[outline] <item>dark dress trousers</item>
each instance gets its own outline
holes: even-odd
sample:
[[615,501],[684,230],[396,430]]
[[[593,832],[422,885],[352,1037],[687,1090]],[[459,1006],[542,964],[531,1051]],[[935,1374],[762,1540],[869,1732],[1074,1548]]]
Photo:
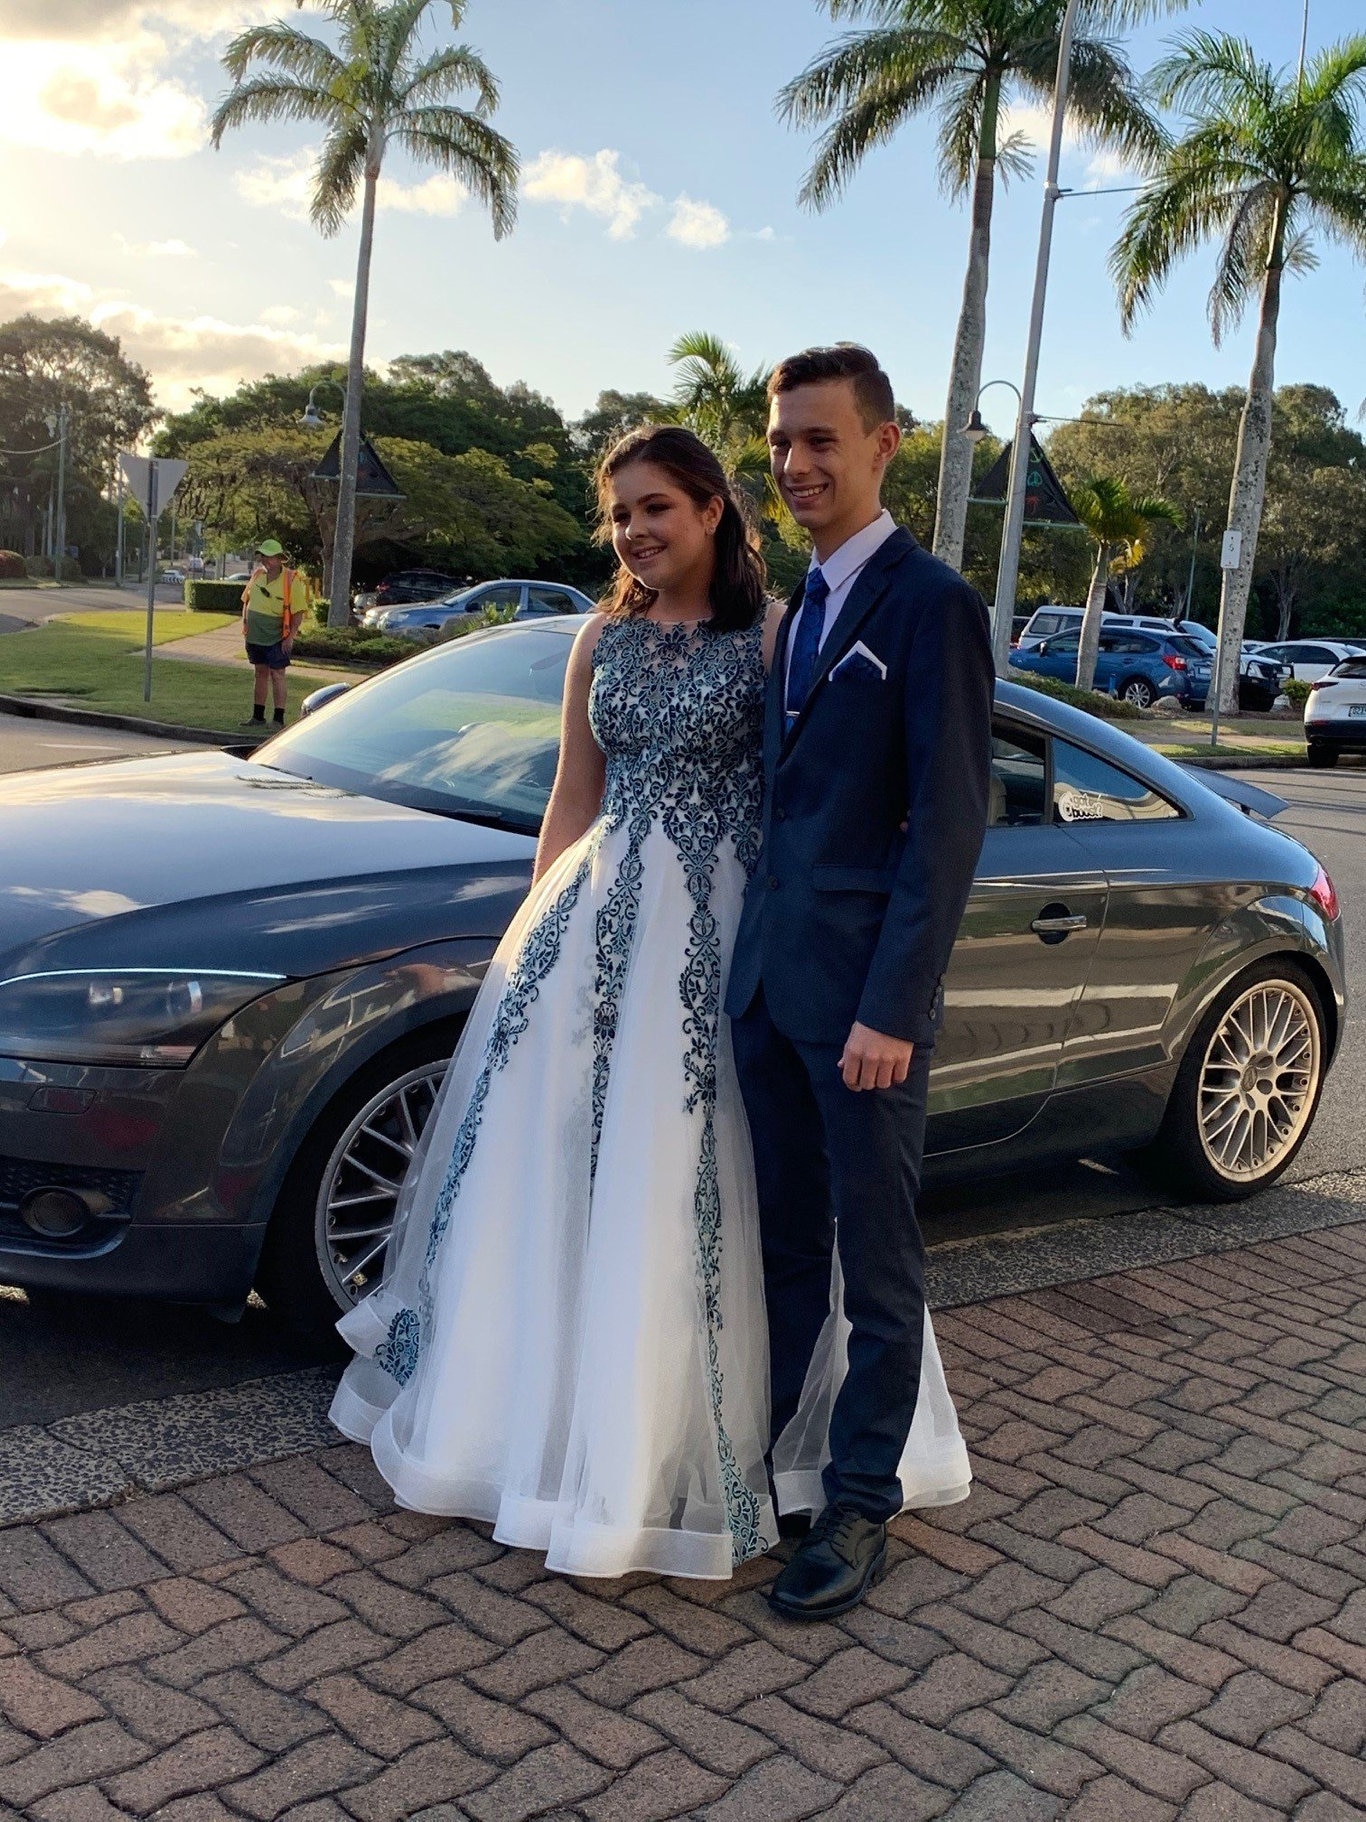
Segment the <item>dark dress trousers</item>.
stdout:
[[[734,1051],[754,1142],[771,1342],[774,1438],[793,1415],[829,1303],[833,1252],[838,1247],[850,1336],[848,1373],[832,1411],[826,1499],[849,1499],[871,1518],[889,1518],[902,1504],[897,1471],[916,1406],[924,1320],[923,1247],[915,1211],[923,1151],[929,1069],[944,977],[983,841],[989,796],[993,663],[985,608],[964,580],[898,528],[864,566],[826,639],[804,708],[789,727],[784,704],[787,652],[796,613],[789,610],[778,636],[766,707],[763,848],[743,909],[727,987]],[[856,1092],[844,1088],[837,1062],[854,1021],[916,1045],[911,1071],[902,1087]]]

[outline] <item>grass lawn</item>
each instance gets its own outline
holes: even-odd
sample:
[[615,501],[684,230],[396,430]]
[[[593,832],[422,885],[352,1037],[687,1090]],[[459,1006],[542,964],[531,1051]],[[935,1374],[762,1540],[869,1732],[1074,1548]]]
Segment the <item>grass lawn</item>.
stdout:
[[[72,706],[143,716],[166,723],[233,732],[251,711],[251,673],[244,660],[240,668],[181,660],[153,663],[152,702],[143,703],[143,651],[146,611],[74,614],[40,627],[0,636],[0,693],[57,699]],[[233,623],[239,616],[157,610],[152,637],[156,646]],[[312,670],[299,666],[291,677],[291,708],[316,684]]]
[[1167,757],[1179,760],[1194,758],[1214,758],[1234,764],[1253,758],[1267,757],[1299,761],[1304,759],[1306,749],[1302,740],[1293,743],[1264,741],[1255,746],[1232,746],[1221,744],[1211,747],[1207,739],[1202,742],[1155,745],[1154,750]]

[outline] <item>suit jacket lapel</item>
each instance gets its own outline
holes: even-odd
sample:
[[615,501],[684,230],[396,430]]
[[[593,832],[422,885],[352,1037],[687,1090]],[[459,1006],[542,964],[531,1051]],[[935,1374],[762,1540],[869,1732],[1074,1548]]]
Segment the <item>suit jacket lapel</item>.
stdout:
[[[809,716],[813,704],[834,666],[854,642],[862,625],[890,584],[891,572],[908,550],[914,548],[914,539],[899,527],[870,558],[855,582],[821,650],[815,675],[804,706],[787,734],[788,745],[795,739]],[[785,626],[793,617],[789,614]]]

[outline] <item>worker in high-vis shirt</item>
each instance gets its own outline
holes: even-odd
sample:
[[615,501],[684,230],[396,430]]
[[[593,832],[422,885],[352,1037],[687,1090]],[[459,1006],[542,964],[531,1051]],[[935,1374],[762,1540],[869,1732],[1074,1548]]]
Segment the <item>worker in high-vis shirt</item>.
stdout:
[[256,564],[243,594],[243,629],[247,657],[254,668],[254,702],[252,718],[244,726],[264,725],[267,697],[273,697],[273,718],[275,726],[284,726],[287,695],[287,675],[295,632],[302,623],[311,601],[308,580],[302,571],[286,567],[284,550],[278,539],[264,539],[255,551]]

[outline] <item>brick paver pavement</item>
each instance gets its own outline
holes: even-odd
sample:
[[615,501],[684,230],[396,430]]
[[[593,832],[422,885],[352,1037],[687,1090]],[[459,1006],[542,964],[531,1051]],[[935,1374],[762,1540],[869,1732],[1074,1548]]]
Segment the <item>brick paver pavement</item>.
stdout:
[[1366,1223],[971,1307],[940,1316],[940,1340],[978,1468],[970,1503],[895,1525],[894,1567],[866,1606],[838,1623],[800,1629],[774,1619],[760,1596],[774,1562],[749,1565],[732,1584],[568,1582],[467,1526],[394,1511],[364,1452],[347,1446],[35,1526],[0,1529],[0,1822],[109,1822],[152,1815],[170,1822],[391,1822],[414,1815],[469,1822],[651,1822],[674,1816],[753,1822],[811,1817],[1094,1822],[1338,1822],[1366,1814]]

